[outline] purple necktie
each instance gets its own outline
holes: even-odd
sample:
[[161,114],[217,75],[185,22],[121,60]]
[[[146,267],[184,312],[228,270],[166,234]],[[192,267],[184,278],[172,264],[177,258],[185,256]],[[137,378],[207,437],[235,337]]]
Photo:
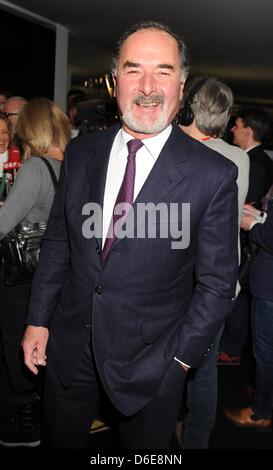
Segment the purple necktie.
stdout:
[[128,205],[132,206],[133,202],[134,194],[134,186],[135,180],[136,164],[135,159],[137,151],[142,147],[143,143],[142,141],[135,139],[131,139],[127,144],[129,152],[127,159],[128,159],[122,183],[115,203],[114,208],[119,204],[126,203],[123,213],[123,214],[114,214],[114,211],[108,232],[103,249],[102,254],[102,260],[105,260],[110,250],[112,244],[115,238],[115,226],[120,217],[124,217],[124,212],[125,211],[127,217],[128,209]]

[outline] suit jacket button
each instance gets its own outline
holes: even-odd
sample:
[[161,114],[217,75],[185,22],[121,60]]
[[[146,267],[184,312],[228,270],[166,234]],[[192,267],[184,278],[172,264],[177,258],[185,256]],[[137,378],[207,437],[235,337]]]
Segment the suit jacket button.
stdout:
[[98,245],[96,248],[96,252],[99,256],[100,255],[102,251],[100,247]]
[[103,287],[101,286],[97,286],[95,289],[95,293],[99,295],[101,295],[103,291]]
[[87,325],[86,323],[86,328],[89,329],[91,328],[91,324],[89,322]]

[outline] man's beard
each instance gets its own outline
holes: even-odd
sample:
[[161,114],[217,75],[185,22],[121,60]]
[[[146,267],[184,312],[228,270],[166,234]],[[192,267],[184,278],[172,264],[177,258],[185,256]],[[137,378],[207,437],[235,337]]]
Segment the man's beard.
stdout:
[[[132,100],[132,106],[125,111],[122,116],[122,120],[127,127],[133,131],[144,134],[151,134],[158,133],[164,130],[169,124],[167,113],[164,109],[164,97],[161,95],[155,95],[147,97],[140,95],[136,95]],[[154,104],[159,105],[163,105],[161,111],[161,115],[151,124],[147,125],[145,117],[145,122],[140,122],[141,118],[137,119],[133,117],[132,112],[133,105],[145,105],[149,105]]]

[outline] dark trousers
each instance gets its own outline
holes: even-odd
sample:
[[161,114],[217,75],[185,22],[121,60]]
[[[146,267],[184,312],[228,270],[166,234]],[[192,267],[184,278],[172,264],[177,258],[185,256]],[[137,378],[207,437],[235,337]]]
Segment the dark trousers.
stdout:
[[[50,359],[47,367],[45,389],[45,448],[57,448],[76,449],[87,448],[90,425],[96,414],[104,394],[94,362],[92,350],[88,339],[80,366],[71,386],[67,388],[63,387],[50,364]],[[122,415],[113,409],[112,416],[115,416],[119,431],[119,448],[126,449],[169,449],[172,438],[178,414],[185,377],[185,373],[181,365],[174,360],[163,380],[157,394],[140,412],[129,418]]]
[[23,357],[23,352],[21,346],[21,342],[25,327],[25,322],[31,287],[31,283],[27,283],[16,286],[6,287],[3,281],[3,274],[1,269],[0,289],[1,303],[0,323],[3,353],[5,360],[10,381],[11,387],[12,398],[15,403],[28,403],[34,401],[36,396],[39,379],[30,372],[24,364]]
[[249,317],[250,305],[250,294],[248,290],[244,291],[240,291],[233,308],[226,320],[223,334],[220,345],[220,351],[223,351],[233,356],[237,356],[241,355],[243,349],[246,342],[247,335],[248,331]]
[[254,297],[252,305],[252,318],[253,340],[253,346],[256,363],[255,391],[253,407],[254,413],[256,418],[272,419],[273,401],[273,301],[265,301]]
[[209,445],[209,439],[215,423],[218,394],[218,383],[217,356],[220,339],[223,331],[223,326],[213,341],[213,345],[208,356],[200,367],[189,371],[187,381],[187,397],[186,401],[187,411],[183,424],[184,426],[182,444],[183,449],[207,449]]

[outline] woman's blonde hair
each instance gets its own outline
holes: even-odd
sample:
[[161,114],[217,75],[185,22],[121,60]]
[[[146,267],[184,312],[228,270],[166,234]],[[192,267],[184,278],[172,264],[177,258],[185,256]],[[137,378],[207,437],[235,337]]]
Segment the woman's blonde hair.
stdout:
[[32,99],[22,108],[17,121],[15,131],[21,142],[24,150],[24,156],[27,157],[31,155],[40,156],[48,154],[51,146],[59,147],[62,152],[64,152],[66,145],[71,138],[70,129],[70,124],[68,118],[56,103],[46,98],[41,97]]

